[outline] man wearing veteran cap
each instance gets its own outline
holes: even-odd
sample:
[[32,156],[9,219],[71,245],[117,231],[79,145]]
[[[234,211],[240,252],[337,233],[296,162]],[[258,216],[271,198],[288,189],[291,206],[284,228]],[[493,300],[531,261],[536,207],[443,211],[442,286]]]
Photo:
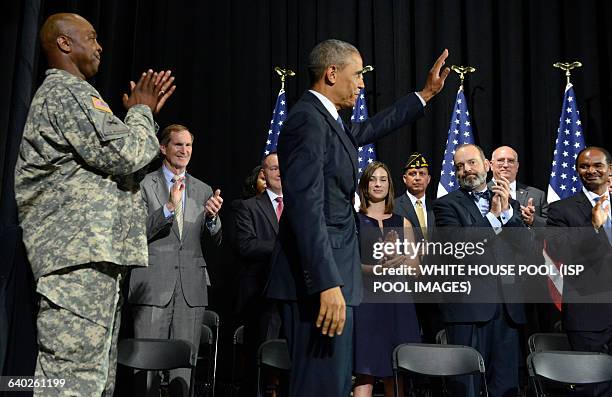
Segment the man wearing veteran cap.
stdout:
[[[433,203],[426,195],[426,191],[431,179],[428,161],[420,152],[413,152],[404,166],[403,180],[407,191],[394,199],[394,213],[408,219],[412,225],[416,242],[428,238],[435,224],[435,217],[433,211]],[[416,307],[419,323],[422,327],[423,341],[427,343],[435,343],[435,337],[437,332],[444,327],[437,304],[418,303]]]
[[431,200],[426,197],[426,191],[431,179],[428,162],[421,153],[413,152],[409,158],[404,168],[403,180],[407,190],[404,194],[395,199],[395,207],[394,212],[408,219],[414,227],[416,242],[423,238],[427,239],[427,228],[432,227],[435,223]]

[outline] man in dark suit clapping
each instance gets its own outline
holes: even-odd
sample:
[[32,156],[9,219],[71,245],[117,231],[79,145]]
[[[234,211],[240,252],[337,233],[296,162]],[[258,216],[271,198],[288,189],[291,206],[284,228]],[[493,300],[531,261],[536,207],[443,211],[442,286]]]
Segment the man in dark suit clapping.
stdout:
[[[503,264],[512,253],[511,249],[502,238],[510,234],[521,235],[516,229],[511,232],[507,228],[524,227],[518,203],[510,197],[508,180],[503,176],[488,190],[486,180],[489,164],[481,148],[472,144],[458,146],[454,155],[454,165],[460,189],[449,193],[434,202],[434,210],[436,222],[436,233],[440,233],[443,227],[468,237],[472,233],[478,233],[479,238],[484,237],[488,245],[483,254],[476,256],[472,263],[488,265]],[[470,346],[479,351],[484,358],[490,395],[499,396],[516,395],[518,386],[519,350],[519,325],[525,323],[525,315],[523,305],[517,303],[511,304],[506,294],[513,293],[500,288],[501,280],[491,277],[484,279],[473,277],[472,282],[480,287],[480,292],[499,291],[497,300],[483,299],[483,303],[473,303],[451,302],[440,305],[449,343]],[[473,379],[463,378],[454,385],[453,396],[478,396],[478,384]]]
[[[551,203],[547,225],[562,228],[556,236],[550,239],[549,251],[555,259],[567,264],[584,266],[584,271],[573,277],[564,277],[562,317],[564,327],[573,350],[600,352],[612,355],[612,272],[609,267],[612,262],[612,237],[610,207],[610,194],[608,190],[608,177],[611,170],[612,157],[607,150],[597,147],[587,147],[580,152],[576,161],[576,168],[583,185],[583,190],[568,198]],[[612,389],[608,383],[584,389],[580,396],[611,396]]]
[[415,120],[422,115],[425,103],[441,90],[450,69],[441,70],[448,53],[444,51],[430,71],[425,87],[421,92],[407,95],[365,122],[351,126],[343,124],[337,110],[351,108],[364,84],[362,59],[356,47],[338,40],[327,40],[318,44],[310,53],[308,66],[311,88],[292,108],[279,137],[278,154],[283,183],[285,209],[279,227],[279,234],[271,261],[271,276],[267,291],[268,296],[281,301],[280,310],[291,359],[290,396],[346,396],[350,393],[352,365],[352,307],[361,303],[362,284],[355,214],[351,202],[354,196],[357,177],[357,147],[378,140],[394,130]]

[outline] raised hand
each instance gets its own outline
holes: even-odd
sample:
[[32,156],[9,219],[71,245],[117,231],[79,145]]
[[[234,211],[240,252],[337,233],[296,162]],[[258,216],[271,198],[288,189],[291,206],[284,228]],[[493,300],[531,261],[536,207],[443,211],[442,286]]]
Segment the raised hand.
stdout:
[[493,195],[491,207],[491,212],[497,217],[504,211],[509,210],[509,199],[510,195],[509,190],[509,182],[507,178],[501,176],[491,188]]
[[170,188],[170,193],[168,202],[165,207],[170,211],[174,211],[178,205],[179,201],[182,200],[182,192],[184,191],[185,187],[184,181],[185,177],[178,177]]
[[221,192],[218,188],[214,193],[208,200],[205,205],[206,211],[206,216],[210,218],[216,217],[218,213],[222,206],[223,200],[220,194]]
[[521,212],[522,218],[525,224],[529,226],[533,225],[535,213],[535,207],[533,204],[533,198],[529,198],[527,204],[527,206],[521,206]]
[[592,224],[595,228],[599,229],[604,225],[607,220],[608,216],[608,212],[607,207],[603,204],[608,200],[608,196],[602,195],[595,205],[592,210]]
[[427,102],[442,90],[445,81],[451,70],[447,67],[442,70],[442,68],[449,53],[447,49],[445,49],[433,65],[428,74],[425,86],[419,94],[425,102]]
[[130,94],[124,93],[122,98],[125,109],[128,109],[137,104],[143,104],[148,106],[154,114],[157,114],[170,96],[174,93],[176,86],[172,85],[175,77],[170,77],[170,71],[162,71],[160,74],[150,69],[143,73],[137,83],[130,81]]

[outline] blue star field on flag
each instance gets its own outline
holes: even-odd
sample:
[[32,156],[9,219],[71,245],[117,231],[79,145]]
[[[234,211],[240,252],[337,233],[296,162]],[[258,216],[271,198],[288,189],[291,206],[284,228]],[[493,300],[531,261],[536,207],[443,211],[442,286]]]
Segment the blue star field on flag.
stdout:
[[585,141],[573,88],[572,84],[568,84],[565,89],[563,104],[553,158],[547,197],[549,203],[572,196],[582,190],[582,185],[575,168],[575,162],[579,152],[585,148]]
[[271,153],[276,152],[278,140],[282,126],[287,116],[286,96],[283,88],[279,92],[273,112],[269,130],[263,155],[264,157]]
[[[372,143],[358,148],[358,168],[357,183],[367,165],[377,159],[375,145]],[[364,121],[369,117],[365,97],[365,89],[361,89],[361,90],[355,104],[351,118],[351,123],[359,123]]]
[[462,86],[460,86],[458,91],[449,129],[441,172],[440,181],[438,185],[437,197],[440,197],[459,188],[458,180],[456,179],[453,158],[457,146],[464,144],[472,144],[474,143],[469,112],[467,107],[467,103]]

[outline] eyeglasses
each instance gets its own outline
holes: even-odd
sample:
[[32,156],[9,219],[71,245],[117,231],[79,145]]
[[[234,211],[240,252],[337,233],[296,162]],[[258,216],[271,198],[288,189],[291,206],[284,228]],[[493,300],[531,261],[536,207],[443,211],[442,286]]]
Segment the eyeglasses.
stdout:
[[502,166],[506,164],[506,162],[509,166],[513,166],[517,163],[516,160],[512,159],[496,159],[498,160],[494,160],[494,161],[497,165]]

